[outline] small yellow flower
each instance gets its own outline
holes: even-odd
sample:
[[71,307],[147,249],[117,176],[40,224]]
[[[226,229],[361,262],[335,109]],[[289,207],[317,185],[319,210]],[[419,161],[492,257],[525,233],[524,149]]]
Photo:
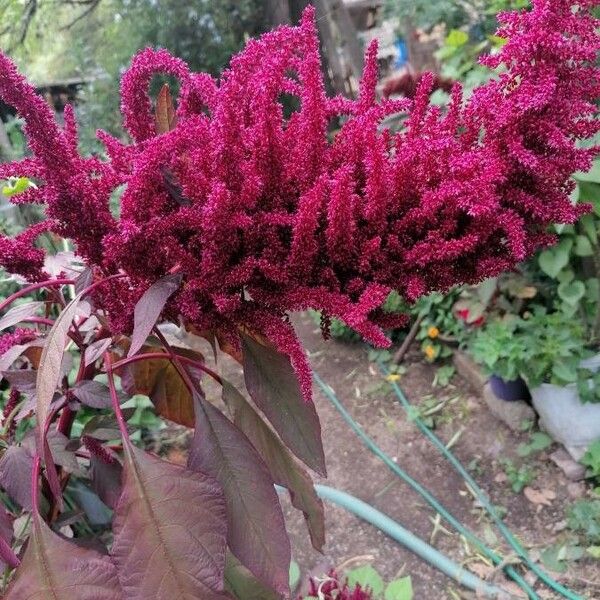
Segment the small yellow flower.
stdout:
[[434,326],[432,326],[428,328],[427,334],[429,338],[434,339],[438,337],[440,332],[438,328]]
[[428,359],[431,360],[435,357],[436,353],[435,349],[432,345],[428,345],[424,347],[424,352]]
[[401,378],[402,377],[398,374],[396,373],[392,373],[388,375],[387,375],[385,379],[389,382],[398,382]]

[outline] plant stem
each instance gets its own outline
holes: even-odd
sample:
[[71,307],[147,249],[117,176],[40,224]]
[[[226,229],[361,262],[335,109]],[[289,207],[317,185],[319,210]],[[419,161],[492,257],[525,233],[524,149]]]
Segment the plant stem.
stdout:
[[104,353],[104,360],[106,368],[109,389],[113,407],[119,428],[120,431],[123,438],[124,445],[127,445],[129,438],[129,434],[119,401],[117,391],[115,386],[112,362],[112,358],[109,352]]
[[129,364],[143,360],[162,359],[168,358],[173,364],[175,356],[182,362],[186,363],[204,372],[213,378],[217,382],[222,385],[222,380],[219,375],[199,361],[194,360],[187,357],[178,355],[174,352],[172,350],[162,335],[161,333],[158,337],[160,338],[163,345],[167,344],[165,348],[168,352],[150,352],[141,354],[137,354],[131,357],[124,358],[116,362],[112,366],[113,370],[116,370]]
[[17,299],[28,294],[33,291],[46,287],[53,287],[74,284],[76,280],[64,278],[64,279],[49,280],[30,285],[16,292],[4,300],[0,305],[0,311],[4,310],[8,306]]

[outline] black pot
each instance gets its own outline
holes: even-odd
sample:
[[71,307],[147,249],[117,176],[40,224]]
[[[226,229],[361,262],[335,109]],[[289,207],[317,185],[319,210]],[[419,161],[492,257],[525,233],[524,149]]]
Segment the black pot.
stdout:
[[507,381],[493,374],[489,379],[490,386],[496,397],[506,401],[514,401],[521,400],[529,402],[532,399],[528,388],[524,380],[520,377],[514,380]]

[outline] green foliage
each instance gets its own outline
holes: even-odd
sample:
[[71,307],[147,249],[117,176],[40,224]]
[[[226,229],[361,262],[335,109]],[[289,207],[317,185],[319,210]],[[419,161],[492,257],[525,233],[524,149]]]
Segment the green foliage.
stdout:
[[407,576],[395,579],[386,584],[384,580],[376,569],[370,565],[365,565],[345,573],[351,590],[358,584],[364,589],[368,589],[373,594],[373,600],[412,600],[413,596],[412,581],[410,576]]
[[385,10],[388,16],[397,18],[402,21],[410,20],[413,25],[425,29],[430,29],[436,25],[442,23],[446,23],[450,27],[458,27],[467,22],[469,17],[464,4],[451,0],[441,0],[434,2],[427,0],[415,0],[398,2],[398,0],[386,0]]
[[600,481],[600,440],[595,440],[588,448],[586,452],[580,461],[584,465],[588,468],[587,476]]
[[[94,9],[81,18],[82,10],[79,2],[40,2],[29,25],[29,34],[20,45],[13,34],[0,37],[3,47],[11,49],[21,68],[38,83],[71,78],[83,78],[90,83],[82,89],[78,113],[83,148],[88,151],[101,149],[95,140],[95,130],[100,127],[118,135],[122,133],[119,113],[118,78],[136,51],[148,46],[163,47],[188,62],[194,71],[207,71],[217,76],[227,64],[232,55],[239,51],[247,38],[261,33],[271,26],[266,0],[223,0],[218,2],[196,0],[192,3],[175,0],[101,0]],[[22,6],[10,0],[0,0],[0,17],[2,13],[2,2],[11,6],[6,7],[19,32],[24,15]],[[154,85],[156,92],[163,81],[157,81]]]
[[352,570],[347,573],[348,584],[350,588],[354,588],[359,583],[363,588],[369,588],[374,596],[378,597],[383,593],[385,584],[382,578],[375,568],[370,565],[365,565]]
[[521,457],[526,457],[546,449],[553,443],[551,438],[546,433],[537,431],[531,434],[527,443],[521,443],[517,449],[517,454]]
[[600,543],[600,500],[591,500],[583,499],[574,503],[567,511],[567,523],[569,528],[575,532],[582,534],[589,543],[594,544]]
[[535,480],[535,470],[527,464],[517,465],[510,459],[504,459],[501,462],[511,488],[514,493],[519,493],[527,486]]
[[584,555],[585,551],[580,545],[565,543],[558,543],[550,546],[542,551],[540,557],[545,567],[555,572],[564,573],[568,570],[568,562],[581,559]]
[[539,253],[538,264],[541,271],[551,281],[546,293],[555,307],[571,319],[576,315],[582,317],[584,324],[597,339],[600,335],[598,317],[600,294],[600,273],[598,269],[598,236],[600,224],[600,162],[596,161],[589,173],[579,173],[574,176],[576,187],[572,196],[574,201],[591,203],[594,207],[594,212],[585,215],[574,225],[555,225],[556,233],[560,236],[558,244]]
[[502,320],[493,321],[476,331],[469,345],[469,349],[474,359],[483,366],[488,375],[495,375],[507,381],[517,380],[521,366],[526,355],[526,341],[521,337],[514,335],[519,323],[518,319],[508,317]]

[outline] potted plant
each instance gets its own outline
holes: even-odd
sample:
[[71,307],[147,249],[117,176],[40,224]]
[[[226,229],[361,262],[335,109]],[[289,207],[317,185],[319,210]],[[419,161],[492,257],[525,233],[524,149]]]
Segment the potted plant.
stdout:
[[526,347],[522,337],[514,334],[519,325],[520,318],[512,316],[508,316],[502,319],[491,321],[476,332],[469,346],[470,351],[474,359],[482,365],[488,377],[491,388],[495,395],[502,400],[511,401],[522,400],[531,401],[529,390],[519,371],[521,365],[526,359]]
[[517,362],[519,371],[529,386],[533,404],[545,429],[553,438],[562,443],[575,459],[580,459],[588,446],[600,437],[600,356],[590,345],[583,326],[577,321],[567,318],[563,312],[547,312],[543,309],[538,309],[527,318],[520,318],[515,325],[514,336],[524,348]]

